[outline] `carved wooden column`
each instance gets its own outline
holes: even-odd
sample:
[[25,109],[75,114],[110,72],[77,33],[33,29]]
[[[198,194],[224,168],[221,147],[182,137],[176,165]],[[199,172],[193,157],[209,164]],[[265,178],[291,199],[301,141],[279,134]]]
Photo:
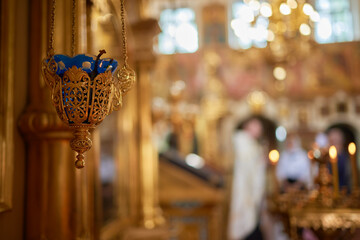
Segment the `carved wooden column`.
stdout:
[[[25,239],[45,239],[49,240],[56,239],[93,239],[91,222],[93,222],[92,210],[89,210],[93,194],[86,183],[87,171],[91,171],[92,165],[88,164],[84,170],[77,170],[74,166],[74,154],[70,148],[69,143],[72,134],[66,126],[59,119],[51,103],[50,92],[41,76],[41,60],[45,57],[47,46],[49,10],[51,1],[43,0],[32,0],[30,6],[30,49],[28,89],[29,93],[29,104],[19,122],[19,126],[23,132],[27,145],[26,213],[25,222]],[[56,1],[55,38],[55,51],[59,53],[70,53],[70,26],[72,0]],[[79,19],[80,13],[84,14],[84,8],[82,1],[77,1]],[[78,33],[78,40],[85,37]],[[90,151],[87,155],[91,155]]]
[[157,154],[152,141],[151,99],[151,94],[150,75],[154,66],[156,58],[153,53],[153,39],[160,31],[157,21],[153,19],[149,19],[140,21],[132,25],[132,31],[134,35],[135,45],[135,56],[137,77],[138,107],[139,131],[140,144],[139,147],[140,181],[140,196],[142,209],[141,213],[142,223],[145,228],[150,229],[162,224],[163,220],[159,206],[158,195],[158,161]]

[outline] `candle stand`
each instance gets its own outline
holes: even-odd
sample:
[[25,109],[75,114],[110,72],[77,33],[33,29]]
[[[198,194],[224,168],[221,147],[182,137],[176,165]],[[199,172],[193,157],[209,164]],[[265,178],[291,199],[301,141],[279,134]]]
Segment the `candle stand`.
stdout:
[[304,190],[294,190],[291,192],[274,194],[268,197],[268,204],[270,212],[277,217],[283,222],[285,232],[289,235],[292,240],[302,239],[301,234],[302,229],[307,228],[311,229],[320,240],[352,239],[356,229],[360,228],[360,194],[357,187],[349,194],[347,189],[342,189],[338,195],[334,189],[332,177],[329,171],[328,166],[330,159],[327,149],[315,149],[309,152],[312,161],[316,161],[319,165],[319,173],[315,180],[317,188],[310,191]]

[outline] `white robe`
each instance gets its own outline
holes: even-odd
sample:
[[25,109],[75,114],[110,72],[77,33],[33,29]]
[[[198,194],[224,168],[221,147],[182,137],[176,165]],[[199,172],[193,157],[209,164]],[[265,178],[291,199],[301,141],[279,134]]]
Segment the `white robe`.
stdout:
[[250,234],[255,228],[259,221],[260,209],[265,187],[265,172],[266,164],[261,147],[246,131],[239,131],[235,133],[233,138],[235,158],[234,163],[234,171],[230,207],[228,233],[228,239],[234,240],[238,240],[243,238]]

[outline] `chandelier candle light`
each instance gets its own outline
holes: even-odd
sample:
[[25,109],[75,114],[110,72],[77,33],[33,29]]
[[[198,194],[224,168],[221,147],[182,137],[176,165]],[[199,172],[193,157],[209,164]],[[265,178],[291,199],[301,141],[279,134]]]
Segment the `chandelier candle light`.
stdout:
[[89,129],[95,128],[99,124],[113,111],[121,109],[122,103],[122,98],[131,88],[135,81],[135,72],[127,65],[126,33],[125,29],[124,8],[124,0],[121,0],[121,14],[124,66],[119,69],[117,60],[106,58],[101,59],[101,56],[107,52],[102,49],[97,56],[86,54],[80,54],[75,56],[75,18],[76,0],[73,0],[72,13],[72,34],[71,57],[66,55],[58,54],[54,54],[55,0],[52,0],[52,6],[50,24],[50,30],[48,56],[43,60],[42,70],[45,81],[51,91],[52,102],[60,119],[70,127],[74,129],[74,137],[70,142],[71,149],[78,153],[75,164],[76,168],[82,168],[85,166],[84,153],[90,149],[92,145]]

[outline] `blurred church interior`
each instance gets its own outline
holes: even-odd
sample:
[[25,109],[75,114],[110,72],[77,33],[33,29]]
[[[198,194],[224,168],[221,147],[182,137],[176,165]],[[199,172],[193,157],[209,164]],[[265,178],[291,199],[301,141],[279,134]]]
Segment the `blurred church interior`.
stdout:
[[[125,0],[125,18],[127,45],[123,43],[121,0],[2,0],[0,7],[0,143],[0,240],[80,240],[84,239],[118,240],[156,239],[190,240],[251,239],[229,237],[229,225],[232,220],[232,203],[256,193],[261,197],[256,222],[263,238],[267,240],[360,239],[360,217],[359,156],[356,150],[360,143],[360,0]],[[53,105],[51,93],[42,75],[42,60],[46,57],[52,35],[55,54],[96,54],[102,49],[106,49],[105,57],[117,60],[121,67],[125,45],[129,64],[136,72],[136,82],[123,99],[121,110],[113,112],[91,131],[92,148],[85,154],[85,168],[74,168],[75,153],[69,146],[73,131],[61,121]],[[254,117],[261,123],[261,136],[256,141],[264,170],[253,168],[237,170],[238,152],[250,150],[244,145],[235,145],[234,134],[246,130],[247,119]],[[243,176],[245,170],[250,173],[241,184],[249,186],[261,175],[263,189],[252,187],[234,192],[238,175]]]

